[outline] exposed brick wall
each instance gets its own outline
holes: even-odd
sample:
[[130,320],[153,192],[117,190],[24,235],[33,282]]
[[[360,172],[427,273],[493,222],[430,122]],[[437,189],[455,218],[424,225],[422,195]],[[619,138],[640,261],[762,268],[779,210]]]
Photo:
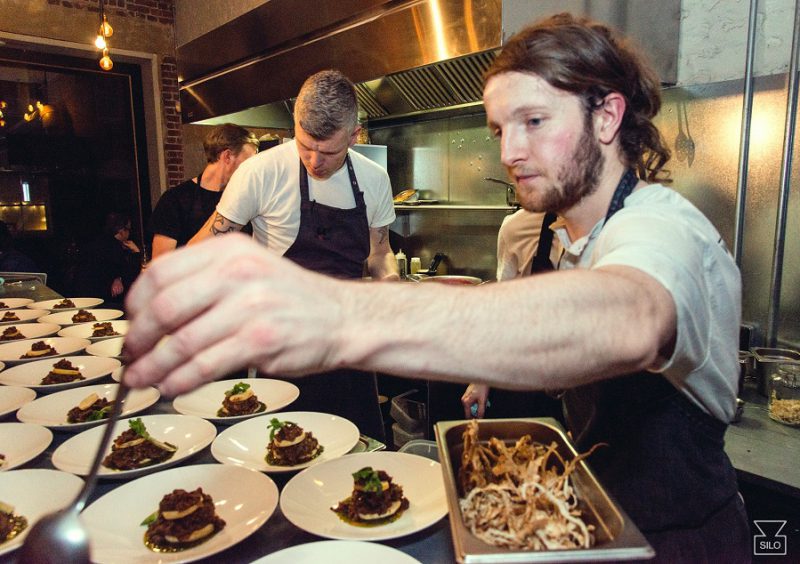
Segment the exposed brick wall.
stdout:
[[[167,188],[184,181],[184,162],[181,123],[181,117],[178,110],[179,100],[176,55],[174,48],[168,53],[158,53],[160,64],[160,84],[163,118],[164,153],[166,166]],[[174,0],[104,0],[105,11],[113,27],[119,18],[134,18],[150,22],[154,25],[169,26],[169,34],[174,38],[175,6]],[[48,4],[73,9],[99,13],[99,0],[47,0]],[[123,40],[115,35],[111,41],[112,58],[115,45],[124,49]]]

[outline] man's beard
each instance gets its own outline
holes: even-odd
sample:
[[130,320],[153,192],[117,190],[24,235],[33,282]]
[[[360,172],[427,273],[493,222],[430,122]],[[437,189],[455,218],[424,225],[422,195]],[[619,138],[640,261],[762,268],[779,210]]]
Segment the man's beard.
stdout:
[[590,119],[587,117],[581,138],[577,142],[572,154],[559,169],[556,180],[546,192],[542,194],[541,201],[528,211],[562,213],[578,204],[583,198],[590,195],[596,191],[604,164],[604,159],[598,143],[594,138]]

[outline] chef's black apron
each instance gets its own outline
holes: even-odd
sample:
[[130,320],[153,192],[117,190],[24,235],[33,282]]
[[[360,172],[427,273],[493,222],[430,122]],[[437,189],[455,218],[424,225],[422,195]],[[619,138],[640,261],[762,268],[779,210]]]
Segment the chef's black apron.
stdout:
[[[724,435],[727,425],[701,410],[661,375],[643,371],[638,373],[593,383],[567,391],[564,396],[565,417],[579,451],[585,451],[598,442],[609,445],[596,451],[589,460],[599,479],[625,510],[657,552],[656,560],[660,562],[748,562],[750,558],[750,535],[743,503],[738,493],[735,471],[724,451]],[[638,182],[635,173],[630,169],[620,181],[608,210],[606,221],[624,206],[624,201]]]
[[[346,164],[356,206],[350,209],[342,209],[324,205],[309,198],[308,172],[301,161],[299,179],[301,198],[300,225],[296,240],[283,255],[306,269],[338,278],[355,279],[362,277],[364,263],[369,254],[370,248],[369,224],[364,196],[359,187],[352,163],[348,154]],[[288,408],[300,411],[315,411],[334,414],[349,419],[358,427],[361,433],[381,441],[385,440],[378,399],[375,373],[343,369],[292,380],[300,389],[300,397]]]

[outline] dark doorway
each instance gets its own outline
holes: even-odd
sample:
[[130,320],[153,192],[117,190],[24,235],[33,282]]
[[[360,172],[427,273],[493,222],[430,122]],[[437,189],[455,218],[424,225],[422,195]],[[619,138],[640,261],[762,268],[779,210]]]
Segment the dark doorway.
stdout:
[[18,249],[27,254],[48,276],[48,285],[63,295],[71,295],[78,250],[100,233],[107,212],[120,212],[132,217],[132,238],[142,248],[142,228],[149,220],[150,202],[145,140],[145,129],[140,68],[136,65],[116,63],[111,73],[100,70],[97,61],[0,46],[0,104],[3,114],[0,127],[0,218],[10,226]]

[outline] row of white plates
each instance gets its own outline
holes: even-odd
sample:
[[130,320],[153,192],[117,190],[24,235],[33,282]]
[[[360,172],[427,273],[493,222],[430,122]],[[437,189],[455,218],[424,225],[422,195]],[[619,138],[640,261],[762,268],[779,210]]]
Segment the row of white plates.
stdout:
[[[121,485],[94,502],[83,512],[82,517],[89,529],[93,562],[189,562],[215,554],[242,541],[264,525],[279,504],[284,516],[298,528],[325,538],[358,541],[379,541],[410,535],[435,523],[448,512],[440,463],[416,455],[392,452],[373,452],[347,455],[322,461],[301,471],[288,482],[280,495],[273,481],[265,474],[240,466],[221,464],[179,466],[147,475]],[[156,509],[161,498],[175,489],[193,490],[198,487],[213,497],[218,515],[226,522],[226,527],[205,543],[185,551],[171,554],[157,554],[149,551],[142,542],[144,530],[140,523]],[[386,470],[403,490],[411,505],[399,520],[377,527],[356,527],[341,521],[331,508],[351,494],[352,474],[366,466]],[[80,488],[82,480],[73,474],[56,470],[18,470],[0,473],[0,487],[5,501],[15,507],[15,512],[26,517],[31,524],[44,514],[56,510],[70,502]],[[0,555],[16,548],[24,541],[24,534],[0,546]],[[333,561],[321,553],[317,553],[318,561]],[[391,560],[381,562],[414,562],[407,559]]]

